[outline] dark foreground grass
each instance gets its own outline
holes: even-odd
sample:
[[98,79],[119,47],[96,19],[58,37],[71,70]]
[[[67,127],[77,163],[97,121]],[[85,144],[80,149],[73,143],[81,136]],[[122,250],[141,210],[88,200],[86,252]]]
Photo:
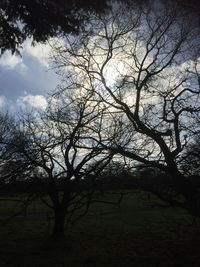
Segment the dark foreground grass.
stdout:
[[[0,266],[19,267],[40,267],[53,266],[57,267],[66,266],[70,267],[77,266],[113,266],[126,267],[133,266],[135,267],[146,266],[150,267],[163,266],[169,267],[176,266],[200,267],[200,224],[197,220],[193,226],[188,226],[192,223],[192,218],[182,211],[178,209],[170,209],[152,208],[151,205],[156,203],[153,197],[149,201],[144,193],[141,198],[141,193],[134,193],[126,195],[120,207],[108,206],[104,204],[100,204],[93,206],[89,214],[76,225],[68,230],[65,241],[59,242],[52,242],[49,236],[52,226],[52,222],[46,219],[47,211],[41,204],[36,203],[32,206],[30,211],[31,215],[26,219],[22,217],[16,219],[9,224],[1,225],[0,230],[1,245],[0,246]],[[2,214],[9,208],[9,204],[1,205],[0,209]]]

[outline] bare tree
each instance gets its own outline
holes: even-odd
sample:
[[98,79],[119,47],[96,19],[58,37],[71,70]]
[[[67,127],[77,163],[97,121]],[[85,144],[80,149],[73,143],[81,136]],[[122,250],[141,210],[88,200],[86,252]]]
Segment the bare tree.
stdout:
[[[16,181],[17,177],[21,177],[21,178],[26,174],[27,175],[30,170],[29,162],[25,160],[26,159],[22,156],[20,157],[16,157],[14,147],[8,142],[12,139],[16,145],[20,137],[16,135],[16,130],[14,121],[12,117],[7,114],[1,114],[0,117],[0,125],[1,129],[0,136],[0,166],[1,176],[0,183],[4,192],[5,188],[5,185],[11,184],[11,183]],[[22,141],[21,144],[22,146]]]
[[185,175],[190,176],[198,176],[200,171],[200,141],[199,136],[195,136],[192,142],[190,142],[190,143],[180,159],[180,162],[181,168],[185,174]]
[[[90,92],[81,96],[82,89],[78,89],[72,93],[67,94],[60,94],[59,90],[50,98],[48,109],[44,113],[30,114],[22,118],[15,123],[15,127],[12,127],[1,140],[1,144],[7,146],[8,153],[8,159],[11,153],[17,159],[24,158],[28,165],[32,166],[32,170],[26,178],[35,181],[41,185],[42,190],[38,193],[45,204],[53,210],[55,219],[53,232],[52,234],[54,238],[60,238],[64,237],[64,230],[65,224],[73,223],[84,215],[88,210],[89,206],[93,201],[92,197],[95,190],[95,182],[96,168],[100,165],[99,171],[110,162],[114,153],[104,151],[103,153],[97,142],[90,143],[89,149],[87,149],[87,140],[81,137],[87,135],[90,127],[91,129],[94,120],[103,112],[93,100],[93,97]],[[76,86],[74,82],[70,84]]]
[[[199,33],[192,19],[177,11],[165,8],[162,4],[156,6],[147,7],[142,10],[128,10],[122,6],[113,7],[113,13],[105,16],[94,16],[87,28],[92,27],[92,34],[74,39],[69,38],[66,46],[58,45],[53,58],[57,68],[67,79],[74,76],[78,77],[80,83],[96,96],[96,102],[100,105],[104,104],[107,109],[107,117],[104,121],[104,134],[106,129],[107,138],[99,140],[103,148],[147,165],[159,168],[171,174],[176,194],[181,194],[184,198],[184,202],[179,202],[180,206],[185,206],[193,215],[200,216],[199,202],[200,198],[199,189],[187,180],[180,169],[179,161],[181,156],[193,138],[193,134],[200,128],[195,123],[200,111],[199,100],[200,89],[199,84]],[[170,200],[167,195],[166,201]],[[97,141],[94,137],[90,138]]]

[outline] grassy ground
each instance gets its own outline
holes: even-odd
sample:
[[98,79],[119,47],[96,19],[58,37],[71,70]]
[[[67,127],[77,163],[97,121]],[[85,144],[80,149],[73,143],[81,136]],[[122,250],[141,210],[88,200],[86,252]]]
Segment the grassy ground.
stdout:
[[[53,242],[49,239],[52,223],[46,217],[48,211],[41,204],[35,203],[31,208],[30,213],[35,215],[24,219],[23,217],[17,218],[9,224],[0,226],[0,238],[1,242],[0,251],[0,266],[19,267],[49,267],[53,266],[57,267],[66,266],[70,267],[93,266],[111,266],[127,267],[132,266],[137,267],[146,266],[150,267],[163,266],[169,267],[174,266],[186,266],[191,267],[196,266],[200,267],[200,224],[197,220],[193,226],[188,226],[192,223],[192,218],[182,211],[177,209],[170,209],[152,208],[151,205],[158,202],[152,197],[149,202],[146,194],[142,193],[134,193],[126,195],[120,207],[108,206],[104,204],[97,204],[93,206],[89,214],[76,225],[68,231],[65,241],[59,243]],[[0,216],[13,209],[13,204],[6,202],[0,202]]]

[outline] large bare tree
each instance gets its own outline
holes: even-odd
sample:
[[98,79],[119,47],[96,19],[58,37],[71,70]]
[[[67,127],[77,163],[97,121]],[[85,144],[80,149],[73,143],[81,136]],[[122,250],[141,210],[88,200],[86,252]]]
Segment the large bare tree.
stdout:
[[[106,133],[107,138],[100,140],[102,147],[109,150],[150,166],[157,167],[171,174],[173,180],[175,191],[183,196],[184,200],[180,205],[186,207],[193,215],[200,216],[199,202],[200,198],[199,190],[183,175],[179,163],[182,154],[193,138],[194,133],[199,131],[199,126],[196,122],[200,112],[199,97],[200,92],[199,83],[199,32],[194,20],[181,12],[166,8],[161,4],[143,9],[127,9],[119,5],[114,6],[111,15],[92,17],[87,29],[91,29],[91,33],[77,38],[68,38],[66,45],[61,44],[56,46],[53,60],[57,68],[67,80],[75,76],[84,87],[96,96],[96,102],[100,105],[104,104],[107,109],[107,115],[104,121],[102,130]],[[92,135],[91,139],[96,140]]]
[[[90,143],[89,149],[87,149],[87,140],[81,137],[88,135],[93,123],[104,111],[97,103],[93,101],[93,94],[86,92],[82,95],[83,89],[79,88],[75,90],[76,83],[71,80],[67,87],[73,86],[73,93],[69,92],[60,94],[61,87],[49,100],[49,105],[46,111],[42,113],[37,112],[24,116],[15,122],[14,119],[7,127],[1,137],[1,146],[5,151],[4,155],[11,161],[13,159],[22,160],[27,166],[31,166],[31,170],[29,176],[25,176],[25,180],[31,180],[37,185],[36,192],[40,196],[42,201],[53,211],[55,220],[54,219],[53,238],[60,238],[64,237],[65,224],[72,223],[84,216],[93,200],[92,196],[95,191],[95,179],[100,171],[108,164],[115,153],[103,151],[97,143]],[[42,188],[37,192],[39,184]]]

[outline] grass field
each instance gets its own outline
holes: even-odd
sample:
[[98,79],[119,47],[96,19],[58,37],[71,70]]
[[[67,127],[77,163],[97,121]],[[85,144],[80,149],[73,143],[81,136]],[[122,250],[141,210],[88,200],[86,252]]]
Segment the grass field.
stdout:
[[[177,209],[164,209],[157,207],[151,205],[159,202],[152,196],[149,201],[145,193],[136,192],[125,195],[120,207],[112,206],[104,204],[95,204],[91,209],[87,216],[80,221],[72,228],[68,229],[65,241],[59,242],[52,242],[49,237],[53,221],[47,220],[48,210],[41,203],[35,202],[31,207],[29,212],[30,214],[26,219],[22,217],[16,218],[10,224],[0,224],[0,238],[1,242],[0,251],[0,267],[40,267],[53,266],[57,267],[66,266],[70,267],[91,266],[111,266],[127,267],[132,266],[137,267],[146,266],[150,267],[163,266],[169,267],[174,266],[200,267],[200,222],[196,221],[191,227],[192,218],[181,210]],[[0,204],[0,217],[3,218],[15,208],[12,202],[2,202]]]

